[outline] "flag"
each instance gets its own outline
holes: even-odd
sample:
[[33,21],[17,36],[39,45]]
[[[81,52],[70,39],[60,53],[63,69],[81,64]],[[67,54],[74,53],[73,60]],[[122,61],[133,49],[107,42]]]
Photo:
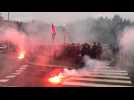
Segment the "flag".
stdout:
[[52,25],[52,29],[51,27],[52,31],[52,38],[54,41],[56,33],[56,29],[53,23]]

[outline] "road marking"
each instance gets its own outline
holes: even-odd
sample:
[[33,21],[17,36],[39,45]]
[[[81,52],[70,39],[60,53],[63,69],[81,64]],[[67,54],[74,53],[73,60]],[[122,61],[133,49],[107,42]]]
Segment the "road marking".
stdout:
[[19,70],[23,70],[27,68],[24,67],[20,67],[22,68],[19,68]]
[[20,72],[20,73],[24,70],[20,69],[22,70],[16,70],[16,72]]
[[[105,75],[101,74],[103,75],[99,74],[101,75],[95,74],[97,75],[90,74],[92,75],[84,76],[87,77],[96,78],[94,77],[102,78],[106,78],[119,79],[125,79],[129,80],[131,78],[128,76],[124,76],[112,75]],[[70,77],[85,77],[82,75],[75,75],[71,76],[70,74]]]
[[89,74],[96,74],[94,75],[98,74],[109,75],[128,75],[128,73],[123,73],[117,72],[119,73],[115,72],[109,72],[97,71],[90,71]]
[[17,70],[15,71],[17,72],[13,73],[12,74],[5,77],[7,79],[0,79],[1,84],[2,83],[6,83],[5,82],[9,81],[9,79],[17,77],[15,76],[21,74],[21,72],[25,70],[26,68],[27,66],[28,68],[28,65],[24,65]]
[[18,69],[17,69],[15,73],[12,73],[12,75],[20,75],[26,68],[27,67],[29,66],[27,65],[23,65],[23,66]]
[[122,83],[128,84],[132,84],[132,82],[127,80],[123,80],[109,79],[102,79],[92,78],[88,78],[74,77],[70,77],[70,78],[66,80],[68,81],[82,81],[95,82],[101,82],[114,83],[121,83],[124,84]]
[[31,65],[42,66],[46,66],[52,68],[50,67],[54,68],[52,67],[59,68],[76,68],[74,67],[66,66],[60,65],[56,65],[48,64],[48,65],[36,63],[27,63]]
[[27,65],[23,65],[23,66],[19,68],[27,68],[29,66]]
[[112,72],[123,73],[127,73],[127,71],[123,70],[119,70],[107,69],[98,69],[98,71],[108,72]]
[[17,70],[25,70],[26,68],[27,67],[22,67]]
[[104,84],[92,83],[88,83],[74,82],[64,82],[63,84],[66,86],[72,86],[85,87],[133,87],[129,85],[116,85],[108,84]]
[[24,71],[26,69],[24,68],[22,69],[15,70],[18,71]]
[[16,75],[22,74],[20,72],[16,72],[11,74]]
[[15,78],[17,76],[15,75],[8,75],[10,76],[6,76],[6,78]]
[[[129,76],[128,77],[128,72],[126,70],[114,69],[110,68],[106,68],[100,67],[100,68],[93,70],[91,70],[85,73],[82,73],[82,74],[79,72],[75,74],[69,75],[67,75],[69,77],[65,79],[63,83],[64,86],[67,87],[65,86],[80,87],[84,87],[82,86],[87,87],[133,87],[132,84],[132,83]],[[66,73],[64,74],[66,75]]]
[[4,83],[10,80],[8,79],[0,79],[0,82]]

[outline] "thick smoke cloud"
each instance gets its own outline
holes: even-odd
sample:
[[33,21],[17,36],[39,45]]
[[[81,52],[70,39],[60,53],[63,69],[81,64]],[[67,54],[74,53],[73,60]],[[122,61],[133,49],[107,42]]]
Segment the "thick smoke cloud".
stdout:
[[70,42],[79,43],[83,43],[88,42],[93,40],[93,41],[97,40],[97,35],[92,32],[91,31],[93,26],[95,22],[95,19],[91,18],[88,19],[79,21],[68,24],[66,26],[67,29],[69,34],[68,35],[70,41],[68,42],[72,41]]
[[123,32],[122,33],[122,34],[119,39],[120,49],[120,57],[119,55],[120,59],[119,60],[121,61],[119,63],[122,65],[126,66],[128,69],[129,67],[134,65],[134,44],[133,46],[134,40],[134,27],[128,27],[126,28],[125,28]]
[[26,49],[26,43],[27,43],[26,39],[27,39],[26,35],[22,32],[17,31],[17,30],[12,28],[8,28],[7,31],[6,29],[3,37],[4,39],[9,41],[13,43],[19,47],[19,49],[24,50],[22,49]]
[[[52,50],[52,53],[54,49],[58,49],[57,54],[61,54],[60,53],[62,49],[61,47],[57,47],[56,45],[56,47],[51,45],[52,44],[51,37],[52,33],[50,33],[50,30],[51,26],[47,24],[41,23],[43,22],[35,22],[25,23],[20,27],[18,28],[16,24],[12,24],[12,26],[11,27],[10,22],[2,25],[2,27],[0,27],[0,38],[1,36],[0,40],[3,41],[9,41],[18,47],[19,50],[22,51],[26,52],[27,54],[29,53],[34,53],[34,56],[38,59],[36,61],[39,65],[39,63],[44,64],[48,63],[50,59],[50,54]],[[40,45],[47,46],[45,50],[43,49],[39,49],[42,51],[38,51],[36,55],[35,53],[37,49],[38,50]],[[21,28],[23,29],[23,31],[18,29]],[[57,43],[60,41],[54,41]],[[56,37],[57,39],[57,36]]]
[[[0,30],[1,40],[5,39],[9,40],[18,46],[19,46],[20,49],[24,49],[31,52],[31,51],[36,49],[39,45],[50,44],[52,44],[50,31],[51,25],[38,21],[31,21],[33,22],[23,23],[24,24],[20,27],[24,30],[22,31],[18,30],[18,28],[15,23],[11,28],[10,26],[12,25],[7,24],[3,24],[0,28]],[[113,34],[110,33],[114,24],[113,25],[112,20],[103,18],[98,20],[97,19],[89,18],[89,19],[76,22],[68,24],[65,27],[67,31],[68,38],[69,38],[67,42],[71,42],[82,43],[92,41],[97,41],[105,43],[113,43],[114,45],[114,39],[115,41]],[[123,54],[128,55],[127,52],[132,52],[133,50],[131,45],[133,41],[130,41],[132,37],[133,39],[133,35],[130,36],[125,34],[128,33],[133,33],[131,32],[127,32],[128,30],[129,29],[125,29],[124,33],[122,33],[126,35],[123,35],[119,39],[119,43],[122,50],[120,53],[121,56]],[[90,66],[92,65],[92,68],[96,68],[96,66],[99,66],[101,64],[98,65],[93,65],[98,63],[98,61],[95,61],[87,57],[82,58],[85,62],[85,66]],[[58,45],[58,43],[63,43],[63,39],[64,31],[61,31],[57,26],[57,32],[55,41]],[[42,51],[40,55],[45,55],[48,53],[50,53],[50,49],[47,51]],[[42,60],[41,61],[42,63],[44,60],[44,56],[37,58]],[[62,48],[58,48],[57,46],[58,49],[59,55],[62,50]],[[129,42],[128,40],[127,42],[128,38],[130,38]],[[112,55],[110,51],[109,55]],[[46,59],[48,58],[49,60],[49,57],[46,57]],[[106,55],[107,57],[107,54],[103,54]],[[133,55],[133,54],[134,53],[130,54]],[[115,22],[117,22],[116,20]],[[126,46],[127,44],[127,48]],[[102,61],[101,63],[103,63]],[[55,50],[55,47],[54,48]]]
[[92,59],[88,56],[85,55],[83,58],[84,64],[85,64],[83,68],[79,69],[75,70],[77,69],[68,70],[70,69],[64,69],[64,73],[62,73],[66,76],[70,76],[75,75],[73,76],[77,75],[75,76],[80,75],[86,75],[84,76],[91,74],[93,73],[91,72],[96,72],[105,67],[106,65],[107,67],[107,62],[103,61],[99,61],[99,60]]

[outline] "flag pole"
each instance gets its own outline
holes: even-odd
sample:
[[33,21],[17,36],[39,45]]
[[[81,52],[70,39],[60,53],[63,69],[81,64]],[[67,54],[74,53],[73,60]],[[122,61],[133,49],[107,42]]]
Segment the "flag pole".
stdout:
[[56,32],[54,24],[52,24],[51,29],[52,34],[50,35],[52,36],[51,38],[52,40],[51,49],[50,52],[51,50],[50,54],[50,59],[51,57],[50,62],[51,64],[52,62],[54,51],[55,38]]
[[66,33],[64,31],[64,46],[66,43]]
[[8,22],[10,19],[10,12],[8,12]]
[[65,26],[65,24],[63,28],[64,36],[64,46],[66,43],[66,35]]

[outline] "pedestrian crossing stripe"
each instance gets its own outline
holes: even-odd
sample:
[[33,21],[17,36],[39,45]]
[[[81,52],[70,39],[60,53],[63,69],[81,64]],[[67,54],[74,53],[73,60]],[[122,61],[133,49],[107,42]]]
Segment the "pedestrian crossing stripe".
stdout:
[[85,73],[82,73],[82,74],[79,72],[75,74],[71,75],[67,75],[69,76],[64,80],[63,84],[65,87],[69,87],[67,86],[72,87],[133,87],[132,84],[131,80],[130,82],[130,77],[128,76],[128,72],[125,70],[116,69],[108,68],[100,68],[99,70],[99,68],[96,70],[91,70]]
[[8,81],[10,79],[0,79],[0,82],[3,83]]
[[11,73],[13,74],[11,76],[7,76],[7,78],[10,78],[15,76],[16,75],[22,74],[20,73],[25,70],[28,66],[29,65],[23,65],[23,66],[18,69],[17,69],[15,73]]
[[[127,77],[128,73],[122,73],[118,72],[120,73],[114,72],[109,72],[97,71],[92,71],[88,73],[91,74],[96,74],[94,75],[99,74],[103,75],[101,74],[105,75],[103,74],[108,75],[126,75]],[[87,75],[87,74],[86,73],[86,75]]]
[[8,75],[10,76],[6,76],[6,78],[13,78],[17,76],[15,75]]
[[22,71],[26,69],[27,66],[28,68],[28,65],[23,65],[22,67],[17,70],[16,71],[16,72],[11,74],[11,75],[6,76],[5,79],[0,79],[0,83],[4,83],[9,81],[10,78],[15,78],[16,76],[17,75],[21,73]]
[[15,71],[17,72],[22,72],[26,69],[19,69],[17,70]]
[[27,68],[26,67],[23,67],[19,68],[19,70],[23,70]]
[[64,83],[65,87],[133,87],[130,85],[118,85],[110,84],[106,84],[92,83],[88,83],[74,82],[64,82],[63,85]]
[[19,68],[21,70],[22,68],[22,70],[25,69],[29,66],[26,65],[23,65],[23,66]]
[[75,77],[71,77],[67,80],[65,80],[70,82],[73,81],[81,81],[94,82],[101,82],[114,83],[128,84],[132,85],[130,84],[132,84],[131,81],[127,80],[123,80],[111,79],[105,79],[91,78],[87,78]]
[[16,75],[22,74],[20,72],[16,72],[11,74]]
[[107,69],[97,69],[99,70],[95,70],[97,71],[110,72],[116,72],[119,73],[117,72],[123,73],[127,73],[127,71],[123,70],[119,70]]
[[[100,78],[106,78],[119,79],[129,80],[131,78],[128,76],[124,76],[112,75],[102,75],[104,74],[100,75],[102,74],[98,75],[99,74],[95,75],[90,75],[86,76],[80,75],[74,75],[75,78],[76,77],[84,77],[97,78],[95,77]],[[73,77],[73,76],[69,76],[72,77]]]

